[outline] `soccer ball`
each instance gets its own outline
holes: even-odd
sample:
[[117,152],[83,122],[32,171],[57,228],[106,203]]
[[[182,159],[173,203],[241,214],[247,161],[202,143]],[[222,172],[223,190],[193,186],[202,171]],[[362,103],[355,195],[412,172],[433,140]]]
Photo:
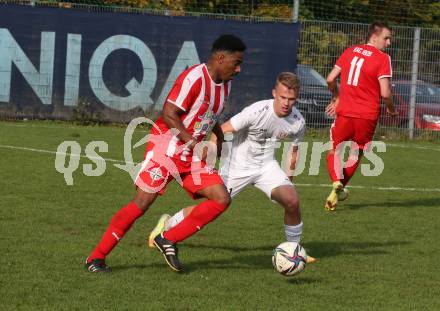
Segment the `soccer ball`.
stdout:
[[307,255],[305,249],[299,244],[295,242],[284,242],[277,246],[273,252],[272,258],[272,262],[275,269],[281,274],[285,276],[291,276],[295,275],[299,273],[304,269],[306,265]]

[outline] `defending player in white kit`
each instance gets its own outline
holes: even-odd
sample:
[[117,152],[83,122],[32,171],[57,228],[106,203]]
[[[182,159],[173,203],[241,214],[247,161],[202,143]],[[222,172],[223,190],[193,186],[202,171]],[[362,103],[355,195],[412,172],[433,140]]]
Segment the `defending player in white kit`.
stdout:
[[[232,146],[228,157],[220,170],[220,174],[223,179],[228,190],[233,198],[248,185],[253,185],[265,193],[270,199],[279,203],[285,209],[284,220],[285,237],[287,241],[300,242],[303,226],[301,219],[298,195],[292,181],[292,176],[288,176],[281,168],[275,157],[275,151],[281,140],[292,142],[292,153],[289,170],[294,171],[299,143],[303,140],[305,129],[305,121],[302,115],[294,106],[299,93],[300,83],[296,75],[289,72],[283,72],[278,75],[272,93],[273,99],[260,101],[248,106],[221,126],[223,133],[233,133]],[[162,231],[173,227],[191,213],[192,207],[186,207],[173,216],[162,215],[149,237],[149,241]],[[313,257],[308,256],[308,262],[317,261]]]

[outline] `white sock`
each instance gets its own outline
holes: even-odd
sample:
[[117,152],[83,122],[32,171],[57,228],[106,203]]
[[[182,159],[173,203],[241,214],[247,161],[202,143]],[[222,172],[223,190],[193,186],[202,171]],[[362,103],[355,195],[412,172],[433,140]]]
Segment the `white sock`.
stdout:
[[179,223],[184,219],[183,209],[181,210],[175,214],[169,219],[167,221],[165,224],[165,231],[167,231],[175,226]]
[[289,242],[295,242],[299,243],[300,241],[303,227],[303,223],[302,222],[296,225],[284,225],[285,229],[286,240]]

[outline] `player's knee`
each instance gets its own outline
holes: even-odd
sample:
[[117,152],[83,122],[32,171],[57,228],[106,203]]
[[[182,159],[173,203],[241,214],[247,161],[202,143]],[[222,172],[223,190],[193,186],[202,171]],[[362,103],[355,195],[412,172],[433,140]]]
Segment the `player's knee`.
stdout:
[[226,191],[226,193],[221,195],[216,198],[215,197],[215,201],[220,205],[223,206],[223,210],[224,210],[230,206],[231,200],[230,196]]
[[146,212],[155,200],[157,196],[157,194],[153,193],[148,193],[141,191],[138,190],[133,200],[133,201],[137,206],[140,209],[144,212]]
[[286,212],[291,213],[298,213],[299,209],[299,200],[297,197],[293,197],[288,200],[287,201],[284,205]]
[[209,196],[207,196],[208,199],[217,203],[225,207],[223,208],[225,209],[229,206],[231,202],[231,198],[229,193],[225,190],[227,189],[216,189],[216,191],[212,192],[211,192]]
[[144,212],[146,212],[151,204],[149,201],[150,200],[136,198],[132,200],[139,208],[140,209]]

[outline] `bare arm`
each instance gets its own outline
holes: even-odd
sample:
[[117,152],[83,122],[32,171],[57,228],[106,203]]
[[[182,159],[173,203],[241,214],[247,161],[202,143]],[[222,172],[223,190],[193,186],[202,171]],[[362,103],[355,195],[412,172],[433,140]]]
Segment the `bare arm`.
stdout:
[[166,125],[171,129],[173,128],[178,130],[180,132],[177,136],[182,142],[187,143],[191,141],[191,143],[189,146],[190,149],[193,149],[197,142],[191,134],[187,130],[181,120],[179,116],[185,112],[172,103],[166,102],[163,108],[161,115]]
[[[217,123],[213,129],[212,130],[212,134],[210,140],[211,142],[216,143],[218,139],[218,137],[220,137],[222,142],[224,141],[224,133],[233,133],[236,131],[235,130],[232,126],[231,121],[226,121],[226,122],[221,125],[221,126]],[[215,128],[218,126],[218,129]]]
[[236,131],[229,120],[229,121],[226,122],[222,124],[221,128],[223,133],[234,133]]
[[[212,131],[213,135],[211,135],[210,140],[212,142],[216,144],[217,146],[217,151],[219,157],[221,153],[222,144],[224,140],[224,133],[231,133],[235,132],[235,130],[232,126],[231,122],[227,121],[220,126],[217,123],[215,127],[214,127]],[[218,125],[218,129],[216,128]]]
[[[217,141],[218,137],[221,137],[223,141],[224,139],[224,133],[234,133],[235,131],[235,130],[232,126],[231,122],[229,121],[227,121],[220,126],[219,127],[217,123],[215,127],[214,127],[212,131],[214,135],[211,135],[211,137],[210,141],[215,142]],[[216,126],[218,126],[220,130],[220,132],[217,132]],[[221,135],[220,133],[221,131]],[[220,135],[222,136],[219,136]]]
[[[290,167],[289,166],[290,171],[294,171],[296,167],[296,165],[298,154],[298,146],[293,146],[292,152],[291,156]],[[293,175],[288,177],[292,182],[293,176]]]
[[341,70],[340,68],[335,66],[328,75],[326,79],[328,87],[332,94],[333,99],[334,98],[336,98],[339,96],[339,92],[337,86],[337,78],[341,72]]
[[390,79],[388,78],[381,78],[380,80],[379,78],[380,89],[380,93],[386,106],[387,110],[388,113],[393,116],[397,115],[397,113],[394,106],[392,98],[391,88]]
[[221,157],[222,145],[224,141],[224,135],[221,126],[217,123],[216,123],[212,130],[212,133],[210,141],[215,143],[217,148],[217,157]]
[[335,115],[335,113],[336,107],[339,101],[339,91],[337,85],[337,78],[342,70],[340,68],[335,66],[328,75],[326,81],[327,79],[327,83],[328,87],[332,94],[332,98],[330,103],[327,105],[326,110],[325,110],[327,114],[331,116]]
[[222,127],[217,123],[216,123],[212,130],[212,133],[216,136],[216,140],[220,141],[224,141],[224,135],[222,129]]

